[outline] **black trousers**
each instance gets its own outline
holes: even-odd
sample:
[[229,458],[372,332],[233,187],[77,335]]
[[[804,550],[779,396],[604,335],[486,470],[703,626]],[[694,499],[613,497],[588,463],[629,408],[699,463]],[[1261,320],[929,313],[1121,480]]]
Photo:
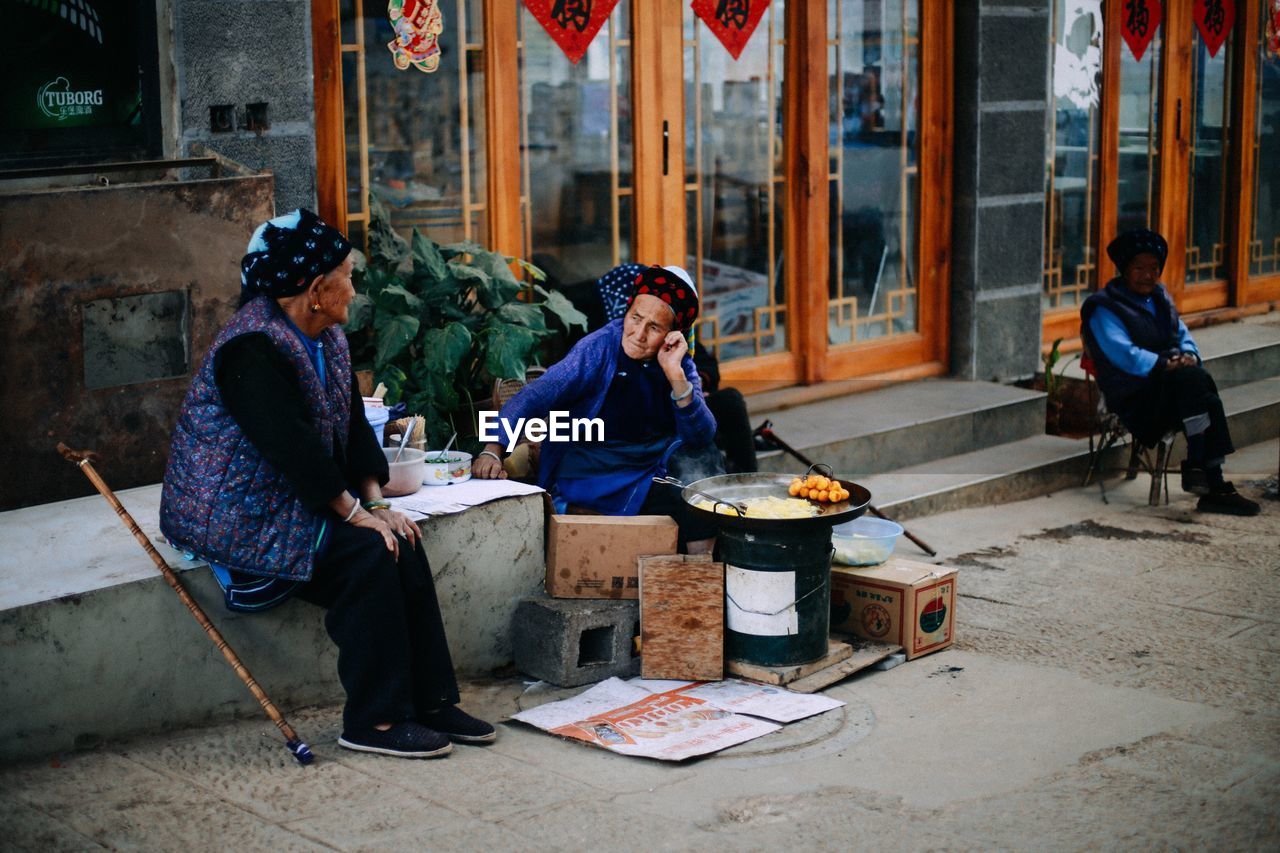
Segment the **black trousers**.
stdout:
[[726,473],[755,473],[758,469],[754,439],[744,396],[735,388],[723,388],[706,396],[705,401],[717,423],[715,443],[724,453]]
[[379,533],[336,521],[324,552],[317,558],[312,580],[298,589],[297,597],[326,608],[325,627],[338,648],[338,673],[347,697],[343,715],[346,730],[368,729],[376,724],[409,720],[446,705],[458,704],[459,695],[432,575],[421,543],[415,547],[400,538],[398,560],[388,549]]
[[1207,414],[1208,424],[1204,431],[1204,453],[1199,462],[1219,460],[1234,451],[1224,410],[1213,377],[1200,366],[1161,371],[1150,378],[1134,400],[1127,405],[1122,420],[1137,440],[1145,446],[1153,446],[1168,432],[1175,429],[1186,430],[1186,420]]

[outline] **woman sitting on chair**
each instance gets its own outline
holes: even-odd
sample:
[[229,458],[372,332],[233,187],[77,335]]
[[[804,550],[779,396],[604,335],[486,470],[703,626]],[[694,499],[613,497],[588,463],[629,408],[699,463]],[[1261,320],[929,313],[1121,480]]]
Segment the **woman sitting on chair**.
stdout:
[[1162,235],[1142,228],[1123,233],[1108,245],[1107,252],[1121,274],[1087,299],[1081,309],[1081,332],[1087,351],[1095,363],[1099,387],[1107,404],[1142,446],[1154,446],[1169,431],[1180,427],[1187,439],[1187,457],[1182,464],[1182,489],[1201,496],[1196,508],[1201,511],[1253,516],[1261,510],[1258,504],[1239,495],[1222,474],[1223,459],[1234,450],[1221,400],[1212,376],[1202,367],[1198,349],[1160,280],[1169,249]]

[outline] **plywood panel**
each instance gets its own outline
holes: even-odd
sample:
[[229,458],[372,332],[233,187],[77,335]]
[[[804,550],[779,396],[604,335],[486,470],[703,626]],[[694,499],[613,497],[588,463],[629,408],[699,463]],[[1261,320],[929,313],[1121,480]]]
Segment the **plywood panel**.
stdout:
[[639,557],[642,676],[648,678],[707,681],[723,679],[724,670],[724,563],[711,562],[710,556]]

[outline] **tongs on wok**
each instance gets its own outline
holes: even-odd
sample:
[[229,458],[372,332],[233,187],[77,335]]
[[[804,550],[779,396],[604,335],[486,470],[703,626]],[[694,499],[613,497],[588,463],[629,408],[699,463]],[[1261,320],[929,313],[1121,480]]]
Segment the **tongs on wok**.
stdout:
[[[712,502],[712,509],[714,513],[716,505],[724,505],[732,508],[740,516],[744,516],[748,513],[745,504],[726,500],[696,489],[692,489],[692,493],[702,497]],[[682,489],[692,488],[675,477],[667,476],[663,477],[652,477],[655,483],[670,485]]]

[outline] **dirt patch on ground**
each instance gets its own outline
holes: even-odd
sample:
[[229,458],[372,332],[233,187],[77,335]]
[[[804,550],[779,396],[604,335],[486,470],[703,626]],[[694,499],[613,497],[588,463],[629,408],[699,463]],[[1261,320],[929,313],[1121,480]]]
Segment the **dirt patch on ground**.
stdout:
[[1141,540],[1153,540],[1202,545],[1211,543],[1210,537],[1202,533],[1180,531],[1176,532],[1145,530],[1138,531],[1102,524],[1092,520],[1087,520],[1082,522],[1044,531],[1024,537],[1028,541],[1043,540],[1066,541],[1083,537],[1098,539],[1130,541]]

